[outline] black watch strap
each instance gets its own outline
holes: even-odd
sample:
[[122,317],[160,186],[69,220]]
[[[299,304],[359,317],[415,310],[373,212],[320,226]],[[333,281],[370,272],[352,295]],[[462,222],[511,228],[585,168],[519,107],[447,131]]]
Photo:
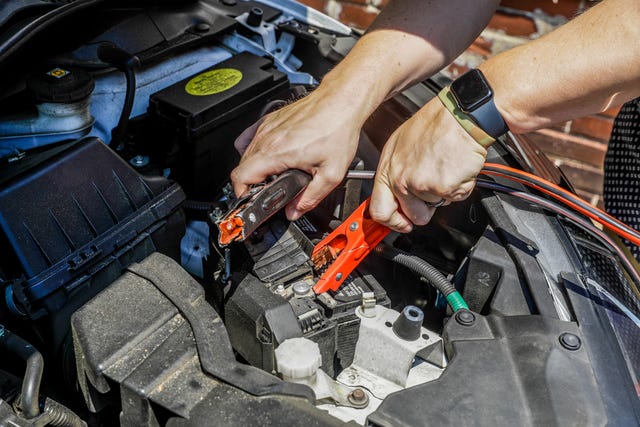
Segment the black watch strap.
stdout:
[[493,97],[492,97],[486,101],[486,102],[476,109],[467,113],[484,131],[495,139],[508,132],[509,129],[494,103]]
[[468,115],[482,130],[495,139],[507,132],[508,128],[504,120],[495,105],[493,98],[493,91],[487,80],[480,69],[472,69],[456,79],[451,85],[451,91],[461,111]]

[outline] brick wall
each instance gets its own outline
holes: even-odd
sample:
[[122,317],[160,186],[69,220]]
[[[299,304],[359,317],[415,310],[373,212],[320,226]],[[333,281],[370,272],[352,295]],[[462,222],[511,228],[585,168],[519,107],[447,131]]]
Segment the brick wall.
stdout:
[[[529,134],[530,139],[561,168],[571,181],[580,195],[594,204],[602,205],[601,194],[603,177],[602,169],[608,138],[618,109],[616,108],[602,114],[578,119]],[[500,52],[538,37],[551,30],[592,5],[593,1],[581,0],[503,0],[501,4],[502,9],[495,14],[487,28],[468,50],[455,61],[446,71],[453,79],[467,68],[476,66],[489,57]],[[388,0],[300,0],[308,5],[324,12],[361,31],[369,26]]]

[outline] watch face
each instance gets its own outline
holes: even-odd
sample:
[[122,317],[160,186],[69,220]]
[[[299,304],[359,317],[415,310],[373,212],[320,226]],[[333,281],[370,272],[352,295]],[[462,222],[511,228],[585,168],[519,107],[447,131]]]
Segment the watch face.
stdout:
[[466,112],[474,110],[483,104],[492,97],[492,92],[490,87],[480,71],[475,69],[466,73],[451,84],[451,90],[455,97],[461,109]]

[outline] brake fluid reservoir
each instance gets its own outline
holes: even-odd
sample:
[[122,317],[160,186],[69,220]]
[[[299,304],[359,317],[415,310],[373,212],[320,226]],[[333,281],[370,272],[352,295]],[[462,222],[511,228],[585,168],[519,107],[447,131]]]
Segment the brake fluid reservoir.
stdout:
[[64,140],[81,137],[89,132],[93,123],[89,107],[90,96],[94,86],[93,78],[85,71],[56,67],[47,71],[34,74],[27,78],[27,89],[36,106],[36,114],[22,115],[0,118],[0,156],[6,155],[19,150],[26,150]]

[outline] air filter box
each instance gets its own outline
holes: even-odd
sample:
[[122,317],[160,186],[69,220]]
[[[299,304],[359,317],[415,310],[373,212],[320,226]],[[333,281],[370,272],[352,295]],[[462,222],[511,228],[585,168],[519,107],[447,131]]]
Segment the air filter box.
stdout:
[[171,127],[177,135],[177,155],[171,166],[171,177],[182,185],[190,198],[205,200],[213,196],[228,179],[229,174],[240,158],[233,145],[236,137],[259,118],[262,110],[268,102],[277,98],[290,87],[285,73],[276,70],[271,59],[260,57],[244,52],[196,75],[179,82],[150,96],[149,112],[161,125]]
[[178,184],[161,177],[145,177],[140,175],[102,142],[95,138],[88,138],[74,144],[13,176],[0,185],[0,244],[1,250],[0,269],[9,281],[7,303],[13,311],[35,319],[48,315],[50,331],[44,334],[59,342],[68,327],[70,314],[120,276],[124,268],[158,250],[178,260],[180,243],[185,228],[184,219],[180,206],[185,196]]

